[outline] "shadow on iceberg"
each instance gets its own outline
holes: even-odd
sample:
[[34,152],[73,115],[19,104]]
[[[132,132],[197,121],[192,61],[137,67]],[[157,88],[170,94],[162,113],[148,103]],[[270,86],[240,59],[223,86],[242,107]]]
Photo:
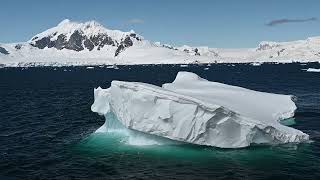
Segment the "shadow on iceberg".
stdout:
[[100,134],[98,133],[109,135],[114,135],[121,139],[120,142],[128,145],[141,146],[164,145],[176,144],[174,145],[181,144],[182,144],[182,142],[174,141],[167,138],[162,137],[153,135],[127,128],[123,125],[121,123],[114,114],[114,113],[110,112],[105,115],[106,122],[105,120],[105,122],[100,128],[95,131],[96,134]]

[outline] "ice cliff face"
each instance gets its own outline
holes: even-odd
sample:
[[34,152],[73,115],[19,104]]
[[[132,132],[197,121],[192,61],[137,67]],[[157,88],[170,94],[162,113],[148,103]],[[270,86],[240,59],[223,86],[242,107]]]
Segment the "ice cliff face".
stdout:
[[111,46],[115,49],[114,56],[116,56],[124,50],[134,44],[134,42],[142,40],[142,37],[138,35],[133,31],[127,32],[123,32],[115,30],[109,30],[105,28],[100,24],[94,21],[90,21],[85,23],[79,23],[70,21],[66,19],[60,23],[57,26],[50,29],[34,36],[29,42],[31,45],[40,49],[49,48],[55,48],[59,50],[64,49],[79,51],[86,49],[90,51],[94,49],[99,50],[106,46]]
[[308,141],[309,136],[301,131],[279,124],[279,120],[293,116],[296,107],[289,96],[264,93],[208,81],[202,79],[195,74],[186,72],[182,72],[177,75],[176,80],[172,83],[163,85],[163,88],[148,84],[136,82],[131,82],[113,81],[110,88],[106,89],[98,88],[94,90],[95,101],[91,108],[93,112],[96,112],[102,115],[113,113],[121,123],[127,128],[175,140],[189,143],[219,147],[224,148],[236,148],[249,146],[253,143],[264,143],[273,144],[294,142],[295,143]]

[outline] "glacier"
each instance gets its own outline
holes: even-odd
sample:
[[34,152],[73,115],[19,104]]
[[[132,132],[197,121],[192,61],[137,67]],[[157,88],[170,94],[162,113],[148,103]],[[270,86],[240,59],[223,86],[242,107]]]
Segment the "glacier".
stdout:
[[[281,124],[281,120],[293,117],[296,109],[296,105],[293,101],[294,97],[289,95],[283,95],[260,92],[247,89],[206,80],[193,73],[187,72],[179,72],[173,82],[165,84],[161,87],[140,82],[112,81],[111,86],[107,89],[98,88],[94,89],[94,102],[91,107],[92,111],[105,116],[112,113],[116,118],[125,128],[182,142],[224,148],[238,148],[245,147],[255,144],[275,144],[308,142],[309,136],[301,131]],[[106,122],[100,129],[107,129],[108,123]]]

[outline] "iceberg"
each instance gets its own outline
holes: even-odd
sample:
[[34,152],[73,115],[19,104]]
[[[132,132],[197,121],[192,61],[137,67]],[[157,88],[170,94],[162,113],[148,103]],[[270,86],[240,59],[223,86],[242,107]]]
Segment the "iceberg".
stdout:
[[[126,128],[182,142],[224,148],[238,148],[250,146],[252,144],[271,144],[294,143],[305,142],[309,140],[309,136],[301,131],[284,125],[280,123],[283,120],[292,117],[296,109],[293,96],[267,93],[255,91],[243,88],[210,81],[201,78],[196,74],[188,72],[179,72],[173,82],[165,84],[161,87],[149,84],[138,82],[112,81],[111,86],[107,89],[98,88],[94,90],[94,101],[91,110],[107,117],[107,114],[112,113],[119,121]],[[105,127],[109,123],[105,123]]]

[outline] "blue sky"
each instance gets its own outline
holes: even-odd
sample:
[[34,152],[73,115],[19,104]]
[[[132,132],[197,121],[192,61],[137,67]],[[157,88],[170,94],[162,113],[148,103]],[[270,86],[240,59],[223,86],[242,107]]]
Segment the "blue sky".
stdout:
[[[27,41],[34,35],[56,25],[62,20],[67,18],[71,20],[79,21],[96,20],[108,28],[113,29],[118,29],[127,31],[133,29],[147,39],[175,45],[181,45],[185,44],[194,46],[205,45],[212,47],[227,47],[231,48],[246,47],[255,47],[257,43],[263,40],[280,41],[303,39],[310,36],[320,36],[320,1],[316,0],[244,0],[134,0],[109,1],[102,0],[1,0],[0,5],[1,28],[0,29],[0,42],[16,42]],[[266,25],[273,21],[270,26]]]

